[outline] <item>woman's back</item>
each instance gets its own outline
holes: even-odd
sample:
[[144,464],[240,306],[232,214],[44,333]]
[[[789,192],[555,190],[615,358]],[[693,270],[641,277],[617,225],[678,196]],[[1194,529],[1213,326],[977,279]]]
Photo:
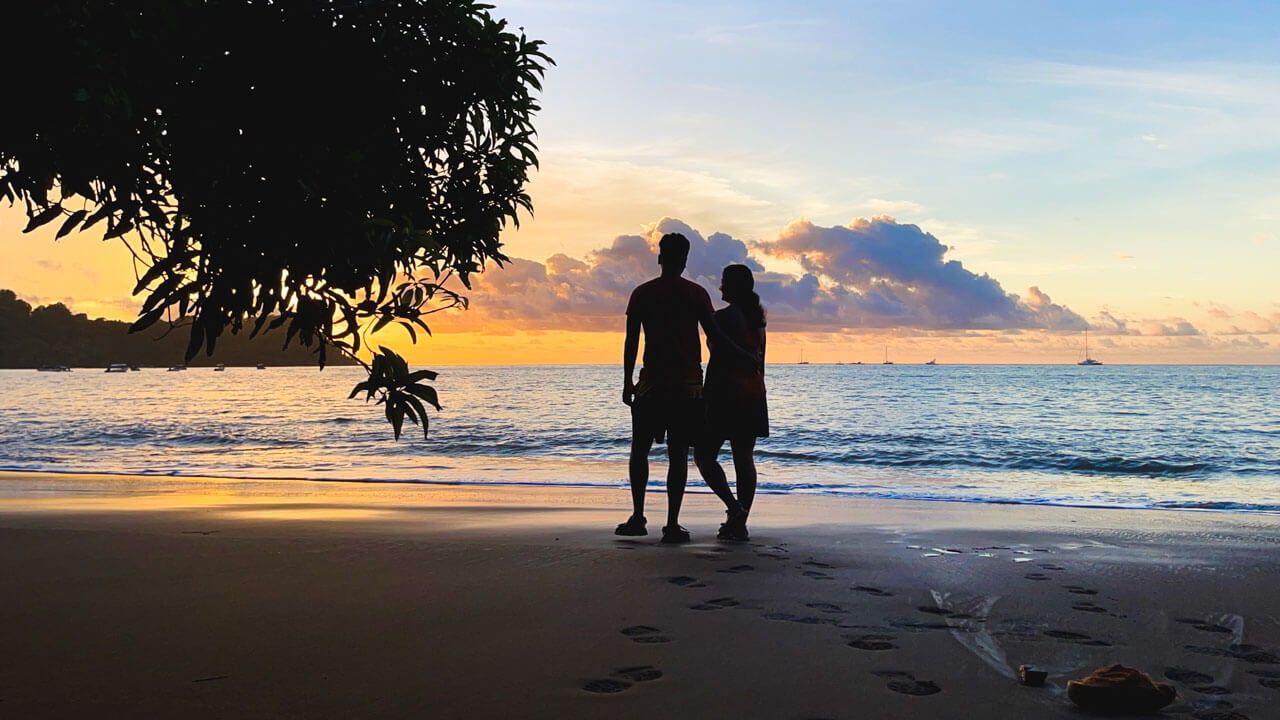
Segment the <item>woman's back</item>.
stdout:
[[[709,403],[735,405],[734,399],[759,399],[765,396],[765,386],[761,367],[745,363],[739,356],[716,347],[712,340],[708,339],[710,354],[707,369],[704,395]],[[754,354],[760,354],[763,350],[763,328],[751,327],[745,314],[739,306],[731,305],[715,313],[715,319],[721,330],[728,339],[743,349]]]

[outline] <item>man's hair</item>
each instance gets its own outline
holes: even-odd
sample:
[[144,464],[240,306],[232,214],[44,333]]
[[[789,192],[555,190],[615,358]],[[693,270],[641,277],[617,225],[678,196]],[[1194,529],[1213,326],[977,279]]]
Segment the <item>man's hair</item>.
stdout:
[[687,262],[688,255],[690,251],[690,242],[683,234],[677,233],[667,233],[660,239],[659,246],[659,251],[660,257],[666,257],[675,260],[679,260],[682,265]]

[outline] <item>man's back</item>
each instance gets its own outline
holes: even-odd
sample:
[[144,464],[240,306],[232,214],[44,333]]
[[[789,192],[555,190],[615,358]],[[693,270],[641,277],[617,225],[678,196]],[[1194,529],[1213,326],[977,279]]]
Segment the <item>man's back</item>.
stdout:
[[633,291],[626,312],[629,317],[640,320],[644,331],[645,345],[640,379],[655,384],[690,382],[702,382],[701,345],[698,333],[698,321],[709,316],[713,311],[709,294],[695,283],[678,276],[663,276],[642,284]]

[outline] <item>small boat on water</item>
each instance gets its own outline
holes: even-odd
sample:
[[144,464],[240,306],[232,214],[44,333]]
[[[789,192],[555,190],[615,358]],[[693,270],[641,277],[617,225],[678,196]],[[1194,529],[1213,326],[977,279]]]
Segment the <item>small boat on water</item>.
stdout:
[[226,370],[226,368],[225,364],[218,364],[213,368],[215,372],[222,372]]
[[811,364],[804,359],[804,351],[801,347],[800,354],[800,359],[798,363],[800,365],[806,365]]
[[885,365],[890,365],[895,364],[888,359],[888,349],[886,344],[885,349],[885,358],[882,364]]
[[129,366],[124,363],[112,363],[105,370],[106,373],[125,373],[129,372]]
[[70,368],[64,365],[52,365],[54,366],[45,365],[37,368],[37,372],[71,372]]
[[176,365],[168,368],[168,372],[173,372],[186,371],[187,367],[184,365]]
[[933,366],[937,364],[935,359],[931,359],[931,360],[923,364],[930,366]]
[[1088,343],[1087,326],[1084,332],[1084,359],[1078,362],[1077,364],[1083,366],[1098,366],[1103,364],[1102,362],[1090,357],[1088,347]]

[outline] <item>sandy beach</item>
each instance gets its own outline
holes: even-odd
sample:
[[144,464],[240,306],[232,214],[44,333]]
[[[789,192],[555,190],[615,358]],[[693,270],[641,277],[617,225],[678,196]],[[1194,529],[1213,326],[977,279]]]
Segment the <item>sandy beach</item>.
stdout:
[[[656,543],[665,496],[650,495],[650,537],[632,540],[610,534],[626,514],[626,490],[404,485],[3,473],[0,477],[0,658],[0,717],[71,717],[840,718],[1081,717],[1064,695],[1065,682],[1113,661],[1136,667],[1176,686],[1181,698],[1163,712],[1179,717],[1280,718],[1280,517],[1254,514],[1117,510],[762,495],[748,544],[719,544],[713,534],[722,517],[711,495],[689,496],[684,520],[695,542],[676,548]],[[1024,662],[1049,671],[1046,687],[1022,687],[1014,675]]]

